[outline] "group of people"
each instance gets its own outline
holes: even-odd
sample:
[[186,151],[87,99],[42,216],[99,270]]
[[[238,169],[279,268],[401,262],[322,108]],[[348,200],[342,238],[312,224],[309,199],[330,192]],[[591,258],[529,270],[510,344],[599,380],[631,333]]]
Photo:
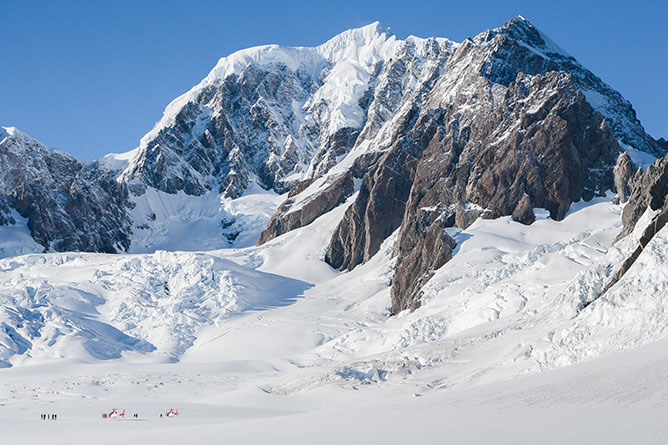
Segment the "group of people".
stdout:
[[[41,420],[57,420],[57,414],[41,414]],[[169,417],[173,416],[174,411],[170,409],[170,412],[166,415]],[[139,417],[137,413],[133,413],[133,418],[138,419]],[[160,418],[162,418],[164,414],[160,413]],[[107,415],[103,413],[103,417],[107,418]]]

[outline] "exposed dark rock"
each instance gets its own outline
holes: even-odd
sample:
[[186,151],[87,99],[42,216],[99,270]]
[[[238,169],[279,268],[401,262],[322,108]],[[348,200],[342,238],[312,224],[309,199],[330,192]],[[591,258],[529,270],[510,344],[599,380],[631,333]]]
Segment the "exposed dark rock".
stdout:
[[522,223],[528,225],[532,224],[535,220],[535,215],[531,203],[531,199],[529,195],[525,193],[522,197],[513,211],[512,215],[512,219]]
[[391,291],[392,296],[393,310],[409,309],[414,310],[420,306],[421,296],[421,287],[433,276],[434,272],[452,258],[452,252],[456,245],[455,240],[446,233],[444,229],[445,225],[443,221],[438,220],[431,224],[424,237],[423,242],[403,259],[396,270]]
[[614,170],[614,182],[619,201],[625,203],[629,198],[631,191],[631,182],[636,174],[640,175],[641,173],[638,168],[632,161],[630,157],[626,152],[621,152],[618,158]]
[[3,202],[16,209],[21,216],[28,219],[28,226],[35,241],[44,246],[45,251],[89,251],[113,253],[126,250],[130,246],[131,222],[128,212],[130,204],[126,185],[117,181],[113,173],[103,168],[97,163],[83,163],[64,153],[50,150],[37,141],[17,131],[0,142],[0,191],[5,197]]
[[0,225],[12,225],[16,223],[16,219],[12,217],[11,213],[12,209],[10,197],[6,196],[0,196]]
[[619,239],[624,237],[633,231],[639,219],[648,208],[652,210],[659,210],[664,208],[665,202],[668,195],[668,155],[658,160],[647,168],[644,173],[638,175],[631,182],[631,192],[628,202],[624,208],[622,216],[623,228],[618,238]]
[[261,245],[274,238],[284,233],[309,224],[323,214],[328,212],[345,201],[353,192],[354,185],[351,171],[349,171],[332,180],[328,185],[318,192],[306,198],[305,202],[301,202],[295,207],[294,198],[290,198],[281,204],[278,210],[272,217],[268,224],[267,228],[263,231],[258,240],[256,245]]
[[359,194],[352,206],[348,208],[341,222],[334,233],[326,253],[325,260],[335,268],[351,269],[372,257],[378,250],[384,239],[397,229],[401,223],[413,176],[422,149],[428,142],[433,132],[431,114],[413,125],[416,110],[411,110],[401,120],[399,126],[408,130],[398,132],[401,136],[393,144],[392,149],[383,155],[372,169],[364,176]]
[[[288,199],[279,207],[258,239],[257,245],[263,244],[270,240],[287,232],[309,224],[317,218],[343,203],[354,191],[354,178],[360,179],[383,154],[379,152],[366,152],[357,157],[347,172],[336,176],[332,176],[326,179],[326,186],[309,196],[299,198],[299,195],[305,192],[314,181],[313,179],[304,180],[293,187],[288,194]],[[298,205],[298,209],[294,209],[296,199],[304,200]]]

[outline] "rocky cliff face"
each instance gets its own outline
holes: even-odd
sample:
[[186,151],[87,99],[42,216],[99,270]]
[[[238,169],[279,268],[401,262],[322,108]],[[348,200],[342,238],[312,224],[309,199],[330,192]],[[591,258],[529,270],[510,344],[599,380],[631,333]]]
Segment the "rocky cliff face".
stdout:
[[440,243],[445,250],[435,262],[417,260],[424,251],[433,252],[434,227],[466,227],[478,217],[494,218],[506,215],[526,224],[534,222],[533,207],[546,208],[553,219],[562,219],[573,201],[588,199],[614,188],[613,170],[621,149],[618,142],[634,144],[651,153],[661,153],[662,145],[645,134],[628,102],[557,47],[526,21],[518,17],[497,30],[487,31],[457,47],[422,104],[404,112],[395,122],[391,147],[376,166],[366,174],[359,195],[344,217],[331,240],[326,259],[332,266],[350,269],[374,255],[384,238],[399,228],[397,248],[398,266],[392,290],[394,312],[419,306],[419,289],[430,277],[435,267],[449,258],[450,243]]
[[630,194],[627,205],[624,208],[622,216],[623,228],[618,238],[622,238],[633,231],[638,221],[645,211],[649,209],[658,212],[668,212],[668,206],[666,201],[668,197],[668,155],[660,159],[650,166],[643,172],[639,172],[632,177],[629,182]]
[[[619,148],[610,129],[600,115],[594,112],[570,81],[568,76],[551,72],[531,78],[518,77],[518,82],[510,85],[496,109],[467,121],[467,132],[457,137],[452,115],[446,112],[418,164],[401,224],[397,251],[400,261],[393,290],[393,309],[400,310],[414,306],[417,296],[403,289],[418,291],[420,276],[412,286],[401,282],[402,268],[411,268],[415,275],[415,266],[400,260],[429,242],[428,234],[432,225],[465,227],[479,216],[490,218],[508,215],[525,224],[534,222],[533,207],[546,208],[554,220],[563,218],[572,202],[593,197],[612,187],[612,168]],[[544,91],[552,91],[545,98]]]
[[[0,128],[0,193],[7,209],[14,207],[22,217],[27,219],[27,224],[34,239],[48,251],[89,251],[113,253],[126,250],[130,244],[131,222],[126,209],[129,205],[127,187],[116,181],[113,174],[96,163],[85,164],[65,153],[49,149],[39,142],[13,128]],[[12,224],[10,220],[3,218],[3,224]]]
[[[257,245],[261,245],[274,238],[297,228],[310,224],[319,216],[328,212],[345,201],[345,199],[353,193],[354,184],[351,172],[347,172],[331,179],[320,191],[306,198],[305,202],[294,202],[294,195],[291,191],[287,200],[283,202],[271,219],[257,241]],[[312,181],[301,182],[301,186],[308,187]],[[297,191],[301,188],[295,187],[293,191]]]
[[[630,172],[635,166],[621,155],[616,168],[616,183],[619,183],[624,191],[630,190],[628,202],[624,208],[622,216],[623,227],[616,241],[622,239],[638,229],[640,234],[635,248],[631,253],[621,264],[602,289],[587,305],[604,295],[620,281],[638,259],[646,247],[668,222],[668,154],[648,167],[646,171],[638,170],[632,176]],[[644,212],[654,212],[649,224],[638,227]],[[620,192],[620,198],[623,198]]]

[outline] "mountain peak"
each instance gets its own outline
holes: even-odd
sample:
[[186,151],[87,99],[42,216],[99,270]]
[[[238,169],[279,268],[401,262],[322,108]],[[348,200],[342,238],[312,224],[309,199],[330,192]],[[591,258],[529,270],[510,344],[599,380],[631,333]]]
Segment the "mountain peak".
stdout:
[[[389,28],[383,26],[377,21],[365,26],[344,31],[333,37],[323,44],[317,47],[318,51],[328,60],[331,62],[345,58],[353,57],[359,60],[368,59],[370,55],[372,60],[377,58],[372,55],[377,55],[387,50],[391,51],[395,48],[394,44],[397,40]],[[370,49],[368,51],[359,51],[364,48]]]
[[42,143],[31,136],[23,132],[12,126],[13,127],[0,127],[0,142],[5,140],[7,138],[11,137],[17,139],[21,139],[25,141],[36,142],[41,144]]
[[382,25],[378,20],[362,27],[348,29],[336,35],[327,41],[324,45],[335,43],[343,43],[348,44],[353,43],[364,43],[362,42],[373,40],[384,35],[388,38],[394,35],[389,28]]
[[522,43],[545,52],[558,54],[567,57],[572,57],[566,51],[555,43],[546,35],[533,25],[531,22],[521,15],[517,15],[508,21],[501,27],[494,30]]
[[13,127],[0,127],[0,137],[14,136],[24,134],[17,129],[18,128],[11,126]]

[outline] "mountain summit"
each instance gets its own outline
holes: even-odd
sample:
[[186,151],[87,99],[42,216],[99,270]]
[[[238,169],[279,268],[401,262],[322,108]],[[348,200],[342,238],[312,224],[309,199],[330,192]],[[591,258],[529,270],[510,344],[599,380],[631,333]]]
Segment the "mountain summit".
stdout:
[[[7,155],[31,158],[24,169],[8,166],[2,179],[5,213],[18,212],[18,217],[3,219],[24,225],[44,250],[119,251],[150,252],[177,243],[184,250],[252,245],[259,236],[260,243],[307,224],[360,192],[334,234],[325,259],[334,267],[352,268],[372,257],[386,237],[401,227],[399,258],[408,258],[436,221],[445,227],[464,227],[476,218],[508,215],[531,224],[534,206],[546,208],[554,219],[562,219],[572,202],[614,189],[613,168],[620,152],[627,151],[633,164],[646,164],[646,159],[663,155],[667,147],[646,134],[628,101],[570,56],[524,18],[516,17],[502,25],[459,43],[442,38],[398,38],[377,22],[341,33],[318,47],[261,46],[242,50],[220,59],[203,81],[168,105],[162,118],[133,151],[86,164],[3,130],[1,146]],[[433,269],[444,260],[410,270]],[[278,195],[290,192],[280,208]]]

